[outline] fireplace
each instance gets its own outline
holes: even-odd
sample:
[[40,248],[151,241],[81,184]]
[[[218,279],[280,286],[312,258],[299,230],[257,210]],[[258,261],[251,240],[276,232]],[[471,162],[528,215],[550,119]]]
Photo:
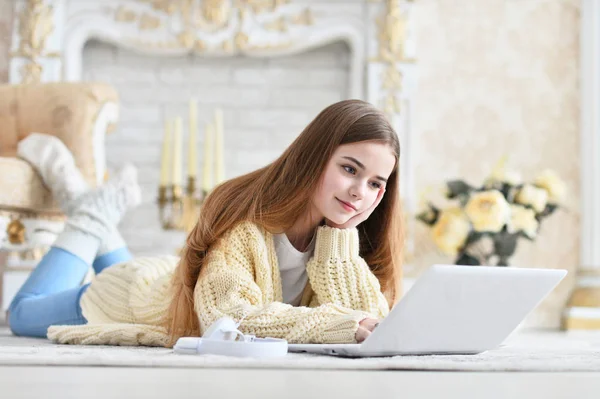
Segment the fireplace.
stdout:
[[[198,119],[201,129],[212,116],[214,108],[219,107],[224,111],[225,139],[225,178],[232,178],[259,168],[273,160],[287,147],[318,112],[327,105],[348,97],[349,47],[342,41],[293,55],[255,58],[241,56],[213,59],[191,55],[169,57],[141,54],[106,43],[94,40],[86,43],[83,53],[82,80],[107,82],[116,88],[120,95],[120,117],[116,130],[106,138],[106,157],[108,166],[112,171],[126,160],[136,165],[144,195],[143,203],[127,215],[121,226],[121,233],[135,254],[170,253],[183,242],[184,232],[162,231],[158,215],[156,193],[159,182],[160,152],[166,118],[178,115],[183,117],[183,131],[187,131],[188,99],[194,97],[198,102]],[[202,130],[199,145],[204,144]]]
[[[220,0],[189,0],[178,2],[162,0],[115,0],[108,2],[49,0],[21,0],[16,2],[17,23],[14,30],[10,77],[12,83],[91,80],[108,82],[118,89],[121,98],[119,109],[120,119],[114,132],[106,138],[105,159],[110,169],[128,159],[139,168],[145,201],[122,222],[124,236],[135,254],[172,253],[182,245],[186,233],[161,230],[156,201],[162,135],[165,117],[183,116],[185,129],[187,101],[193,96],[198,99],[200,128],[216,107],[223,109],[225,126],[225,177],[230,178],[265,165],[276,157],[323,107],[344,98],[361,98],[381,107],[388,115],[400,136],[402,148],[401,165],[402,195],[407,212],[414,211],[413,173],[415,141],[411,134],[411,104],[416,82],[410,1],[387,0],[376,2],[368,0],[347,0],[324,2],[309,0],[242,1]],[[104,158],[97,163],[103,168]]]

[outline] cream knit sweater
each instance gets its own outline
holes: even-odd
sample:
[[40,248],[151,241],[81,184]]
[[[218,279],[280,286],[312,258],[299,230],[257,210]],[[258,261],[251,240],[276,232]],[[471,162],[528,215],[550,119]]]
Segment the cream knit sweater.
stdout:
[[[241,322],[240,329],[243,333],[264,337],[284,338],[291,343],[353,343],[359,321],[366,317],[384,318],[388,312],[388,304],[380,290],[378,281],[360,255],[357,229],[337,229],[324,226],[318,228],[314,255],[307,265],[308,283],[299,308],[282,302],[282,287],[275,248],[272,234],[253,223],[243,222],[227,233],[210,249],[194,292],[195,307],[203,333],[217,319],[227,316]],[[48,338],[58,343],[79,344],[138,345],[167,346],[167,331],[159,324],[165,315],[171,299],[170,281],[179,258],[167,256],[139,258],[110,267],[97,276],[83,295],[81,301],[82,311],[89,324],[77,326],[53,326],[48,329]]]

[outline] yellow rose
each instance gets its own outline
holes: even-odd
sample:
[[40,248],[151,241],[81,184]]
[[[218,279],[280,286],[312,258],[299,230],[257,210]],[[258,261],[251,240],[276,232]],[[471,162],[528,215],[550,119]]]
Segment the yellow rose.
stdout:
[[507,222],[510,212],[509,204],[499,190],[489,190],[487,191],[479,192],[472,195],[464,209],[471,222],[475,230],[481,232],[499,232]]
[[459,250],[465,243],[470,231],[470,225],[468,220],[460,208],[451,208],[442,210],[435,225],[432,228],[432,234],[433,240],[443,253],[450,255],[456,256]]
[[548,193],[549,200],[553,203],[557,203],[561,201],[564,197],[566,192],[566,186],[563,180],[551,170],[545,170],[535,179],[534,183],[536,186],[546,190]]
[[511,205],[511,215],[510,220],[507,226],[508,233],[515,233],[522,231],[530,238],[535,238],[539,224],[535,217],[535,213],[532,209],[528,208],[518,205]]
[[548,200],[548,192],[544,189],[538,188],[530,184],[526,184],[517,194],[515,198],[515,202],[524,205],[529,205],[534,209],[536,213],[541,213],[545,208],[547,204]]

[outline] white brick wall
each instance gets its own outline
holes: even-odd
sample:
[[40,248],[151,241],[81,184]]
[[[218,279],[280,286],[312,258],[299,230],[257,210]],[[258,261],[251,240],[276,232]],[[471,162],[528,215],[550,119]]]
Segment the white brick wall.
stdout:
[[[108,167],[112,169],[129,160],[137,166],[144,195],[143,204],[126,216],[120,228],[133,253],[137,255],[172,253],[184,244],[185,234],[180,232],[166,232],[160,227],[156,202],[158,184],[160,152],[165,118],[180,115],[184,118],[184,144],[187,136],[188,99],[193,95],[198,99],[199,107],[198,118],[200,127],[212,117],[215,106],[223,108],[225,121],[225,158],[226,177],[231,178],[263,166],[277,157],[293,140],[310,120],[326,105],[346,98],[348,78],[349,50],[345,44],[338,43],[298,55],[262,59],[239,57],[213,59],[191,56],[165,58],[142,55],[99,42],[89,42],[85,47],[83,64],[84,80],[106,82],[115,86],[121,95],[121,119],[116,131],[107,138]],[[203,132],[200,131],[198,154],[202,156]],[[184,159],[188,153],[183,150]]]

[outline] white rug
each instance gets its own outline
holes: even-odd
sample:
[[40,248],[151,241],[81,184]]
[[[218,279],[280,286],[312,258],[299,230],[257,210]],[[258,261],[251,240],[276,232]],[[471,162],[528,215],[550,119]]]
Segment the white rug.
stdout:
[[510,337],[502,347],[478,355],[464,356],[400,356],[385,358],[348,359],[332,357],[302,354],[290,354],[281,358],[263,360],[207,355],[203,356],[174,354],[170,349],[161,348],[53,345],[49,340],[13,337],[7,328],[0,328],[0,365],[121,366],[144,367],[236,368],[319,369],[408,370],[477,371],[600,371],[600,332],[593,333],[585,332],[568,333],[550,332],[521,332]]

